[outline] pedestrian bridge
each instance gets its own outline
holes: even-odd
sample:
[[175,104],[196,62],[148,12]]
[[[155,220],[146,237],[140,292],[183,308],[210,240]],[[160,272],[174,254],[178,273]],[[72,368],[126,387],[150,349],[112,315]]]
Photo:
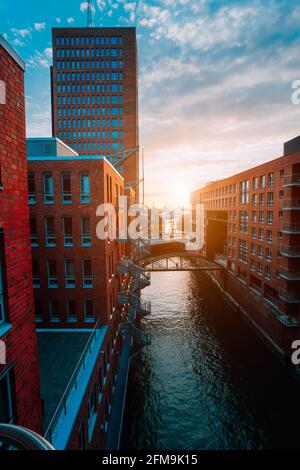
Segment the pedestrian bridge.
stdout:
[[139,249],[140,256],[138,262],[141,267],[150,272],[175,271],[210,271],[221,270],[222,266],[211,259],[208,259],[205,252],[193,251],[188,251],[186,248],[186,242],[180,240],[154,241],[139,240],[140,250]]
[[153,256],[143,258],[141,263],[144,269],[149,272],[176,271],[211,271],[220,270],[223,268],[215,262],[207,259],[204,255],[197,253],[193,254],[192,252],[176,252],[174,253],[169,253]]

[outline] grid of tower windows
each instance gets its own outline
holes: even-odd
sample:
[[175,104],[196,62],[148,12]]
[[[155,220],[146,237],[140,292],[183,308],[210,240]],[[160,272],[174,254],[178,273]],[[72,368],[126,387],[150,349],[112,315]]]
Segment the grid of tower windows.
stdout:
[[[67,142],[77,151],[96,152],[124,151],[123,138],[123,82],[123,48],[123,38],[119,36],[97,35],[82,35],[66,36],[55,37],[54,66],[54,76],[56,80],[58,137],[62,140]],[[91,121],[80,117],[97,117],[113,117],[111,125],[111,119],[94,119]],[[112,126],[122,128],[114,132],[99,130]],[[96,129],[89,132],[89,128]],[[94,92],[98,95],[89,95]],[[76,93],[81,95],[69,95]],[[67,129],[77,129],[72,131]]]

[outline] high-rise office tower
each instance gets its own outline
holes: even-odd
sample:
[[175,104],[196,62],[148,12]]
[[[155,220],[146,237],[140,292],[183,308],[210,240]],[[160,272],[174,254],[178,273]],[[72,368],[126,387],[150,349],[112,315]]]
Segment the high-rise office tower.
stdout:
[[[113,163],[119,160],[118,171],[124,176],[125,185],[133,187],[138,201],[139,155],[138,148],[138,114],[137,59],[136,32],[135,28],[54,28],[52,32],[53,54],[53,65],[51,70],[52,88],[52,120],[53,136],[60,138],[81,155],[105,155]],[[120,156],[128,156],[120,162]]]

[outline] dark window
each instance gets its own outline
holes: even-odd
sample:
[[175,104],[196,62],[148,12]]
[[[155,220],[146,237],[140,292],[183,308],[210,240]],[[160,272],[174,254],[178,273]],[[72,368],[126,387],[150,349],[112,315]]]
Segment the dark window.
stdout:
[[57,287],[57,275],[56,260],[48,260],[47,263],[48,282],[48,287]]
[[79,450],[84,450],[85,448],[85,428],[84,421],[82,421],[82,422],[79,429],[78,434],[78,440]]
[[60,320],[59,316],[58,301],[56,300],[50,300],[49,305],[50,320],[54,322],[56,322]]
[[11,368],[10,370],[0,377],[0,423],[8,423],[12,422],[15,416],[15,402],[14,387],[13,372]]
[[44,175],[44,202],[47,203],[53,203],[54,199],[54,186],[53,177],[52,173],[47,173],[45,174]]
[[35,174],[32,172],[31,171],[28,175],[28,184],[29,200],[29,204],[34,204],[36,201],[35,182]]
[[90,217],[82,217],[81,220],[81,241],[82,245],[89,246],[91,245],[91,221]]
[[74,300],[67,300],[67,310],[68,320],[71,321],[75,321],[77,320],[76,315],[76,301]]
[[65,261],[65,286],[69,288],[74,288],[75,286],[75,268],[74,261],[70,259],[66,260]]
[[84,260],[83,261],[83,286],[86,287],[93,287],[93,278],[92,265],[92,261],[87,259],[86,259]]
[[94,385],[90,396],[88,402],[88,424],[90,425],[93,417],[96,412],[96,386]]
[[85,319],[88,321],[94,321],[94,305],[93,300],[85,300],[84,303],[84,307]]
[[39,299],[35,296],[34,302],[35,310],[35,315],[36,321],[42,321],[42,305],[40,299]]
[[37,227],[37,222],[36,217],[30,217],[30,238],[31,246],[35,247],[38,246],[38,242]]
[[39,262],[37,259],[33,259],[32,262],[32,273],[33,287],[40,287],[40,277]]
[[6,306],[6,269],[5,260],[4,239],[4,235],[3,231],[0,231],[0,324],[6,321],[7,317]]
[[55,224],[55,222],[54,217],[46,217],[45,220],[45,226],[46,246],[50,247],[52,246],[56,246]]
[[73,244],[73,238],[72,221],[72,217],[63,217],[63,227],[64,241],[64,245],[67,246],[72,246]]
[[71,182],[71,175],[66,173],[62,175],[62,199],[64,203],[71,203],[72,201]]

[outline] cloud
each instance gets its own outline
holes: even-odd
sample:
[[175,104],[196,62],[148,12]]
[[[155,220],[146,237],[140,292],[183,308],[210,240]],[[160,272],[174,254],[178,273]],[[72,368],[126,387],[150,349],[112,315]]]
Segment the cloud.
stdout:
[[228,6],[221,2],[219,8],[209,9],[210,1],[187,2],[167,0],[156,5],[142,4],[139,15],[140,35],[139,45],[140,55],[140,142],[152,159],[146,160],[146,174],[156,174],[155,180],[147,184],[148,199],[154,200],[164,187],[166,192],[181,168],[182,177],[195,190],[210,179],[225,177],[281,155],[283,142],[299,133],[300,107],[291,105],[291,81],[300,78],[298,65],[300,5],[283,1],[279,3],[268,0],[264,3],[256,1],[234,2]]
[[34,23],[34,28],[36,31],[40,31],[46,29],[46,23],[44,22],[40,22],[42,23]]
[[24,47],[26,45],[25,42],[18,38],[16,38],[11,41],[14,46]]
[[45,56],[50,59],[52,59],[53,55],[52,47],[48,47],[50,48],[46,48],[44,51]]
[[100,11],[104,11],[106,7],[106,1],[104,0],[97,0],[97,6]]
[[51,65],[52,53],[52,48],[47,48],[42,51],[42,52],[35,50],[34,54],[30,55],[28,59],[26,61],[26,65],[30,68],[39,68],[37,67],[47,68]]
[[[139,72],[139,99],[140,141],[145,150],[146,159],[147,197],[152,200],[162,193],[161,199],[167,199],[170,186],[179,175],[191,189],[196,189],[209,180],[225,177],[280,155],[282,151],[282,142],[299,133],[300,107],[291,104],[291,82],[300,78],[299,65],[300,33],[300,3],[293,0],[230,0],[155,0],[151,1],[118,0],[98,0],[94,8],[103,19],[103,25],[108,27],[117,12],[119,25],[128,26],[138,18]],[[29,58],[29,67],[39,69],[48,68],[51,61],[51,47],[39,52],[35,51]],[[46,134],[42,109],[32,109],[29,126],[32,135],[40,132],[40,126]],[[13,39],[25,43],[30,37],[32,30],[28,28],[20,33],[10,32]],[[80,11],[86,12],[87,2],[81,2]]]
[[43,137],[51,135],[51,115],[50,111],[47,106],[39,106],[34,109],[31,109],[30,101],[27,100],[27,109],[31,111],[30,114],[30,121],[27,126],[26,133],[28,137]]
[[67,17],[67,22],[70,24],[75,22],[75,19],[73,17],[69,17],[68,19]]
[[[80,5],[80,11],[83,12],[87,11],[88,9],[88,2],[82,2]],[[96,12],[95,7],[92,5],[91,9],[93,14]]]
[[21,29],[11,28],[11,32],[16,36],[19,36],[23,38],[31,37],[31,31],[33,31],[29,28],[27,28]]
[[129,14],[130,22],[134,22],[136,18],[136,14],[137,4],[134,2],[127,2],[129,3],[124,3],[124,8],[125,12],[129,12]]
[[61,23],[61,18],[58,17],[55,19],[57,23]]

